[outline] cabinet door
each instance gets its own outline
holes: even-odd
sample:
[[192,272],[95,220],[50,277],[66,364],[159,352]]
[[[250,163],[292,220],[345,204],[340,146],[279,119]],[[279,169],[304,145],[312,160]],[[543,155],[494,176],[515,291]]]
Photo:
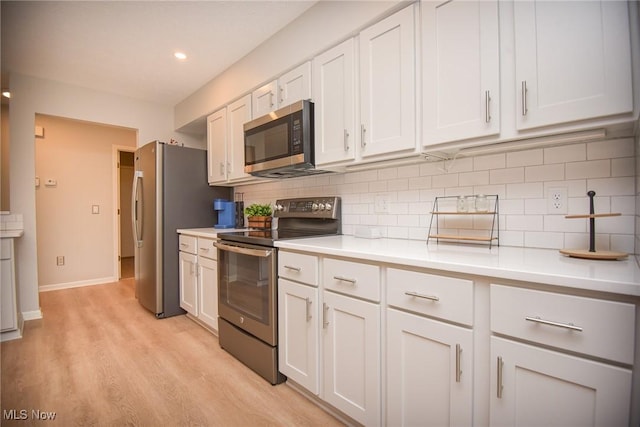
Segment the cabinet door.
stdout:
[[516,425],[529,426],[628,426],[629,422],[632,371],[499,338],[491,337],[492,362],[491,367],[491,381],[490,424],[494,426],[512,426]]
[[423,29],[424,141],[426,145],[498,134],[500,130],[500,121],[498,5],[496,0],[483,1],[453,0],[454,1],[422,2]]
[[380,315],[380,305],[324,291],[322,312],[323,330],[323,353],[324,357],[323,372],[324,385],[322,398],[360,423],[367,425],[380,425],[381,409]]
[[0,330],[5,331],[14,330],[18,328],[16,292],[16,288],[14,268],[13,251],[13,239],[1,239],[0,254],[0,302],[1,306],[0,315]]
[[280,108],[300,100],[311,99],[311,62],[305,62],[305,63],[283,75],[278,80],[278,87],[279,93],[278,104],[278,108]]
[[186,253],[181,251],[179,254],[180,291],[180,307],[195,316],[198,316],[198,297],[197,290],[198,286],[197,279],[197,256],[192,254]]
[[540,1],[514,1],[515,62],[517,101],[517,129],[525,129],[554,124],[624,113],[632,111],[632,101],[629,18],[627,1],[564,1],[560,2]]
[[355,123],[355,94],[354,39],[349,39],[341,44],[321,54],[314,58],[312,75],[313,85],[313,98],[315,105],[315,157],[317,165],[355,159],[356,130]]
[[473,334],[471,330],[451,325],[391,309],[387,309],[387,426],[472,426],[472,398]]
[[319,326],[318,317],[320,312],[318,308],[318,290],[314,287],[298,284],[281,278],[278,283],[278,290],[279,370],[290,379],[301,385],[315,395],[319,394],[318,383],[319,367],[318,363],[319,341]]
[[278,106],[277,103],[277,90],[278,84],[276,80],[275,80],[255,90],[252,94],[252,117],[257,118],[267,114],[272,111],[276,110]]
[[208,170],[208,182],[211,184],[226,182],[226,159],[227,155],[226,151],[227,143],[227,119],[226,108],[223,108],[207,117],[207,148]]
[[247,95],[231,104],[227,108],[227,126],[228,130],[227,151],[227,177],[229,181],[234,181],[251,178],[252,177],[244,172],[245,157],[244,154],[244,131],[243,124],[251,120],[251,94]]
[[360,32],[360,101],[361,117],[360,144],[362,157],[405,151],[414,150],[416,145],[415,124],[416,99],[415,94],[415,34],[414,11],[415,5],[412,5]]
[[197,278],[198,284],[198,318],[217,332],[218,329],[218,294],[217,261],[206,258],[199,257],[197,266],[198,268]]

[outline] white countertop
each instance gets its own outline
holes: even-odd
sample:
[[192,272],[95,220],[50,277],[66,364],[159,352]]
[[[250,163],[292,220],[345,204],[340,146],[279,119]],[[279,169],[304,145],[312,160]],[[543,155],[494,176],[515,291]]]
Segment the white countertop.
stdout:
[[204,228],[182,229],[177,229],[177,233],[189,235],[199,237],[212,238],[216,238],[218,234],[241,231],[245,231],[247,229],[239,228],[217,228],[211,227],[209,228]]
[[24,233],[22,229],[9,229],[7,230],[0,230],[0,238],[16,238],[21,237]]
[[279,248],[403,265],[426,268],[491,277],[621,294],[625,295],[640,296],[640,269],[633,254],[623,261],[610,261],[575,259],[561,255],[557,250],[508,247],[495,247],[491,249],[467,245],[431,244],[427,245],[425,241],[394,239],[364,239],[351,236],[331,236],[302,239],[282,240],[275,243]]

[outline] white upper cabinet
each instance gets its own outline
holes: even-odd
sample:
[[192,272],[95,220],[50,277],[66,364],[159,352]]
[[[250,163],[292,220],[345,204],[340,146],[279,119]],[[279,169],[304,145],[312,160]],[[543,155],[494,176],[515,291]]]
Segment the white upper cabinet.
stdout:
[[360,140],[360,153],[363,158],[384,154],[416,150],[416,93],[415,8],[414,4],[365,29],[359,35],[360,49],[360,113],[361,117]]
[[500,130],[500,92],[498,2],[494,0],[484,1],[452,0],[453,1],[422,2],[423,70],[423,116],[424,144],[428,145],[499,134]]
[[311,98],[311,66],[310,62],[306,62],[284,74],[277,79],[268,83],[257,89],[252,93],[253,109],[253,117],[256,118],[267,114],[275,110],[300,100]]
[[355,159],[356,130],[355,117],[355,46],[354,39],[349,39],[339,45],[319,55],[313,59],[312,74],[312,84],[315,115],[315,154],[316,164],[319,165]]
[[629,15],[627,1],[514,1],[515,59],[515,78],[518,114],[516,126],[520,130],[632,112],[633,108],[629,21]]
[[207,117],[207,149],[208,171],[208,183],[212,184],[226,181],[226,160],[227,138],[227,129],[226,108],[222,108]]
[[277,80],[274,80],[253,91],[252,96],[252,102],[253,108],[252,113],[254,118],[257,118],[277,109]]
[[279,99],[278,100],[278,108],[286,106],[297,101],[311,98],[311,62],[306,62],[296,68],[281,76],[278,80]]
[[227,106],[227,180],[234,181],[250,179],[251,175],[244,173],[244,165],[245,161],[244,152],[244,124],[251,120],[251,95],[249,94]]
[[247,180],[253,178],[244,172],[244,133],[243,124],[251,120],[251,93],[210,115],[207,120],[208,132],[208,178],[209,184],[216,185]]

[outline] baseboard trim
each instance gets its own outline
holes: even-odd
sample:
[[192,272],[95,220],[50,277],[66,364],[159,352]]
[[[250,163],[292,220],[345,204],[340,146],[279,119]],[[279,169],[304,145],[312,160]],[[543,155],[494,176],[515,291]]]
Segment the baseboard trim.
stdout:
[[112,283],[118,280],[113,277],[104,277],[106,278],[101,278],[83,281],[70,282],[64,283],[45,285],[39,286],[39,292],[45,292],[72,288],[88,286],[95,285]]
[[39,308],[38,310],[22,312],[22,317],[23,321],[37,320],[42,318],[43,317],[42,312]]

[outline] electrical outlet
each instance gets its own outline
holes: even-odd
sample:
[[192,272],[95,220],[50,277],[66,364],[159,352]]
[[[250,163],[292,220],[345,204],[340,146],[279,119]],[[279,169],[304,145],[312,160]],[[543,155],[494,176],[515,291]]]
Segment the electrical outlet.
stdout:
[[548,214],[567,214],[567,206],[568,202],[567,197],[567,188],[563,187],[558,187],[554,188],[548,188],[547,200],[548,204],[547,211]]
[[375,213],[380,214],[388,213],[389,212],[387,196],[383,194],[379,194],[375,196],[375,202],[374,209]]
[[64,266],[65,262],[65,257],[63,256],[57,256],[56,260],[57,266]]

